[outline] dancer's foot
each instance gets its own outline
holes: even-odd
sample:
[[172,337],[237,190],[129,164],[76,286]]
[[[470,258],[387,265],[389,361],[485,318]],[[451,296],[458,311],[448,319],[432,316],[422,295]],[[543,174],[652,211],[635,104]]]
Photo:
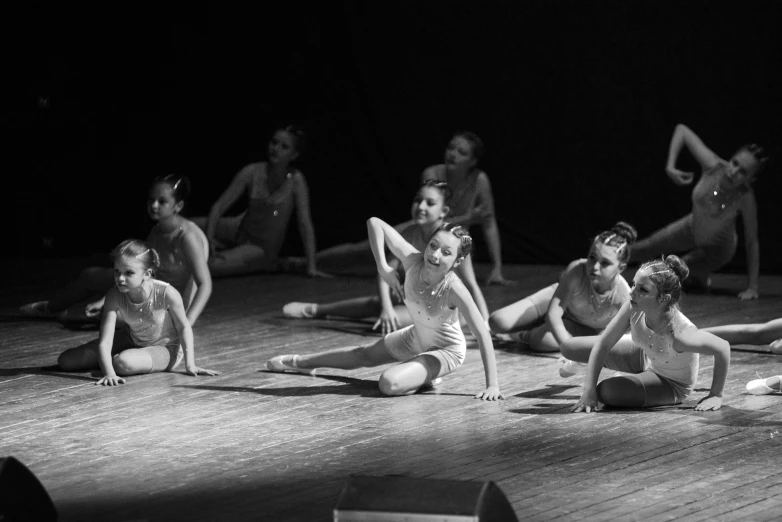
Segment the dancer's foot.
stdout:
[[443,380],[442,377],[438,377],[426,383],[419,388],[419,391],[426,391],[432,389],[437,386],[441,384]]
[[767,378],[762,378],[751,381],[746,385],[747,392],[754,395],[764,395],[782,391],[782,375],[778,375]]
[[289,372],[311,375],[315,373],[315,369],[300,369],[297,364],[298,355],[280,355],[269,360],[266,365],[269,371],[282,373]]
[[54,318],[55,314],[50,311],[48,305],[48,301],[40,301],[27,304],[19,308],[19,312],[24,316],[42,318]]
[[317,313],[317,303],[291,302],[283,306],[283,313],[286,318],[304,318],[311,319],[316,317]]
[[776,354],[782,354],[782,338],[780,338],[770,344],[770,349],[771,353]]
[[583,374],[586,370],[587,366],[586,364],[570,360],[564,357],[560,357],[558,361],[560,364],[559,372],[560,376],[564,378],[568,378],[579,374]]

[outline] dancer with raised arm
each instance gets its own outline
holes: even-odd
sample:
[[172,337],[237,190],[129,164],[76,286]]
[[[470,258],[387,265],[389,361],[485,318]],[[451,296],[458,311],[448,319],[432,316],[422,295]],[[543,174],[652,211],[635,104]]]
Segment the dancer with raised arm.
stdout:
[[675,165],[683,147],[687,149],[701,165],[702,173],[692,192],[692,209],[691,213],[659,230],[636,244],[633,252],[633,260],[643,260],[659,256],[663,253],[683,253],[682,258],[690,268],[692,275],[689,285],[692,289],[708,288],[710,284],[709,273],[715,271],[729,262],[734,256],[737,246],[736,220],[740,215],[743,223],[748,275],[747,288],[737,295],[742,300],[758,298],[759,250],[757,215],[757,205],[752,186],[758,174],[762,171],[768,160],[763,147],[753,144],[743,146],[727,161],[708,148],[694,132],[680,123],[675,129],[670,143],[666,171],[673,182],[680,186],[691,185],[695,177],[693,173],[679,170]]
[[[379,274],[395,293],[402,295],[414,324],[391,333],[372,345],[343,348],[307,355],[280,355],[267,362],[267,369],[276,372],[296,372],[310,374],[317,368],[353,369],[399,363],[381,373],[379,386],[382,393],[389,396],[408,395],[429,384],[434,385],[443,376],[453,371],[463,363],[466,355],[466,342],[459,324],[460,310],[477,339],[483,362],[487,388],[474,397],[486,400],[503,399],[499,386],[494,351],[490,335],[475,303],[454,269],[470,252],[472,240],[463,227],[444,223],[431,237],[423,253],[408,242],[392,227],[378,218],[370,218],[368,225],[370,242]],[[396,271],[387,262],[384,245],[399,259],[405,270],[404,288]]]
[[[361,319],[368,317],[379,317],[372,329],[380,329],[383,335],[413,323],[402,301],[391,293],[389,288],[382,278],[378,278],[378,295],[354,298],[330,303],[312,303],[294,302],[286,304],[283,308],[284,315],[289,318],[323,318],[330,316]],[[450,189],[447,183],[427,179],[420,187],[412,204],[411,212],[413,223],[401,231],[402,237],[420,251],[424,251],[429,239],[442,224],[449,211]],[[487,320],[489,316],[487,305],[476,279],[470,254],[455,268],[457,274],[468,289],[480,311],[482,317]],[[398,258],[389,260],[389,265],[399,269],[404,277]]]

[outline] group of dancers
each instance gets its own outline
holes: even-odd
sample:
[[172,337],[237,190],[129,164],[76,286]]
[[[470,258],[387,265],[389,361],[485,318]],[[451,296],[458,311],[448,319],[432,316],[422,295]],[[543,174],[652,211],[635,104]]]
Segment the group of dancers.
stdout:
[[[727,161],[714,154],[687,126],[677,125],[671,141],[666,171],[676,184],[690,185],[696,175],[676,169],[677,159],[685,146],[704,169],[692,192],[692,213],[638,242],[635,227],[623,221],[593,237],[586,258],[572,261],[556,283],[490,314],[472,265],[470,225],[481,224],[492,261],[488,284],[513,285],[502,276],[500,240],[489,178],[478,166],[484,145],[471,131],[454,134],[445,151],[445,163],[425,169],[412,205],[410,221],[394,226],[374,217],[367,220],[368,241],[317,251],[306,180],[294,162],[304,150],[304,132],[292,126],[276,129],[268,145],[267,160],[243,167],[205,217],[189,220],[181,215],[191,186],[186,176],[170,175],[154,179],[150,187],[147,209],[155,223],[146,241],[125,240],[111,252],[112,268],[89,268],[52,298],[21,306],[23,315],[71,321],[100,321],[100,338],[62,353],[57,362],[64,371],[101,370],[102,376],[95,384],[118,385],[129,375],[174,370],[184,357],[186,374],[220,375],[195,364],[192,328],[212,294],[212,277],[270,271],[298,266],[312,277],[332,277],[318,269],[318,261],[371,250],[378,272],[378,294],[330,303],[287,303],[282,310],[286,318],[374,317],[383,338],[372,344],[311,354],[281,354],[266,362],[270,371],[312,374],[318,368],[354,369],[394,363],[379,378],[379,390],[388,396],[408,395],[437,384],[465,361],[467,329],[475,337],[482,357],[487,387],[474,397],[486,400],[504,399],[498,380],[493,343],[497,340],[522,344],[534,351],[560,352],[560,376],[584,375],[583,392],[573,411],[593,412],[605,406],[634,408],[679,404],[693,392],[701,354],[715,357],[711,389],[697,404],[695,410],[718,410],[730,363],[730,344],[768,344],[772,353],[782,353],[782,318],[759,324],[697,328],[677,307],[683,290],[710,286],[709,273],[728,263],[737,249],[736,220],[741,214],[748,260],[748,286],[738,297],[743,300],[759,298],[757,212],[752,184],[767,162],[762,146],[744,145]],[[294,207],[306,257],[296,263],[282,262],[279,253]],[[782,375],[749,382],[746,389],[755,395],[782,391]],[[225,217],[226,210],[243,195],[250,197],[247,209],[237,217]],[[621,274],[632,262],[641,263],[630,286]],[[597,383],[603,367],[622,373]],[[87,301],[83,314],[71,315],[71,305]]]

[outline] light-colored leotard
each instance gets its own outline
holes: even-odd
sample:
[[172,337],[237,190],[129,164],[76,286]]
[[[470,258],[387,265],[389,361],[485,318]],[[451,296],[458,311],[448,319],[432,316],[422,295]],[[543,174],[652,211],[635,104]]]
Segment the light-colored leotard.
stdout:
[[166,306],[165,294],[170,284],[152,278],[152,290],[146,300],[141,303],[135,303],[130,300],[127,293],[119,293],[118,316],[126,325],[130,339],[135,347],[139,348],[153,346],[165,346],[178,347],[180,343],[177,330]]
[[441,363],[440,376],[450,372],[463,363],[466,351],[466,342],[460,326],[458,309],[448,307],[449,295],[453,283],[462,284],[454,272],[450,271],[438,285],[426,285],[421,278],[424,260],[422,255],[406,272],[404,287],[405,295],[404,300],[414,324],[385,336],[385,341],[388,352],[398,360],[404,361],[425,352],[438,358]]
[[661,334],[656,333],[647,326],[644,311],[631,311],[631,334],[633,343],[641,348],[648,363],[647,367],[652,371],[669,382],[674,389],[677,404],[683,400],[692,393],[697,377],[699,366],[699,354],[686,352],[680,353],[673,349],[674,335],[690,328],[696,328],[694,324],[677,309],[672,319]]

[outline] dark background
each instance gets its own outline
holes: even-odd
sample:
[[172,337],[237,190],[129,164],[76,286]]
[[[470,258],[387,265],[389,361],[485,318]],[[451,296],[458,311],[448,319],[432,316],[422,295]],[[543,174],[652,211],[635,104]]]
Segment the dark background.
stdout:
[[[122,12],[31,7],[7,13],[4,19],[6,162],[2,219],[5,226],[4,255],[70,256],[107,251],[126,237],[145,237],[151,223],[144,210],[148,182],[161,172],[188,174],[195,187],[185,215],[203,215],[243,164],[264,159],[267,139],[274,127],[291,122],[305,126],[310,139],[300,166],[311,188],[312,209],[319,247],[365,238],[365,219],[374,214],[395,223],[405,220],[423,168],[441,162],[444,147],[455,130],[472,129],[484,139],[488,151],[482,166],[492,180],[506,263],[563,263],[585,254],[590,237],[621,219],[632,222],[643,236],[689,212],[691,187],[676,187],[664,173],[668,145],[675,123],[685,123],[726,160],[742,143],[759,142],[779,158],[782,80],[782,2],[683,2],[547,1],[521,2],[322,2],[313,7],[301,2],[243,10],[178,11],[129,9]],[[773,162],[757,182],[762,272],[782,271],[780,162]],[[283,254],[303,253],[294,220]],[[742,270],[745,264],[741,240],[739,252],[727,270]],[[684,152],[680,166],[695,169],[696,163]],[[486,248],[478,248],[477,261],[487,261]]]

